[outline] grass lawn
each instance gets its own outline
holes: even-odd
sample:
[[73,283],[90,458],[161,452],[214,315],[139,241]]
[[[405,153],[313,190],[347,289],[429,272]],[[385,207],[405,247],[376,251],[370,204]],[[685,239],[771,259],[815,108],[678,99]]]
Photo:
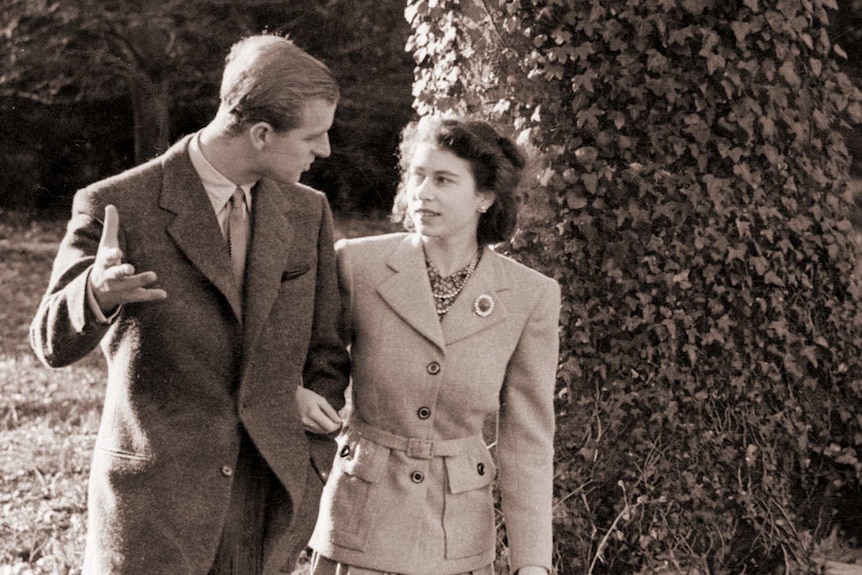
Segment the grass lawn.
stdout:
[[[65,228],[65,222],[31,222],[21,214],[0,210],[0,575],[79,574],[85,533],[86,489],[90,457],[98,426],[105,381],[105,367],[98,350],[73,366],[51,371],[38,362],[28,346],[28,327],[47,283],[57,244]],[[338,236],[354,237],[398,229],[382,219],[335,218]]]

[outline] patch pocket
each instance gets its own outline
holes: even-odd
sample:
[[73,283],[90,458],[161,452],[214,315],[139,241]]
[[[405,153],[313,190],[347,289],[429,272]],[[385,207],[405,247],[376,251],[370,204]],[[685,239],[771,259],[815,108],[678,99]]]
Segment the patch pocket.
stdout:
[[496,467],[489,451],[480,441],[466,452],[452,457],[445,457],[447,477],[447,488],[443,524],[446,537],[446,559],[462,558],[484,553],[494,549],[496,539],[492,487],[496,472]]
[[338,450],[336,454],[332,472],[325,496],[331,497],[331,514],[333,541],[337,545],[358,550],[364,550],[370,532],[376,519],[381,493],[379,482],[386,470],[391,449],[373,443],[353,432],[349,431],[338,438]]

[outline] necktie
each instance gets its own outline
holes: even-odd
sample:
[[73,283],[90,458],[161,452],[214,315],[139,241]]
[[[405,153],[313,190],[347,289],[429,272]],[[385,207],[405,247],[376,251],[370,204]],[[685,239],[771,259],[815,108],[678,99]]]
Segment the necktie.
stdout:
[[228,215],[228,224],[227,228],[228,244],[233,273],[241,295],[244,285],[244,273],[250,227],[249,219],[245,203],[245,196],[242,188],[238,187],[230,200],[230,211]]

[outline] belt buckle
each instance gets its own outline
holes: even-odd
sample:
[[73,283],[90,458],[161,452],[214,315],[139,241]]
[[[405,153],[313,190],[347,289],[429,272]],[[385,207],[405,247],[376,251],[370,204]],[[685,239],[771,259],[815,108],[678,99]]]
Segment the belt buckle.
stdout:
[[408,439],[406,452],[407,456],[416,459],[431,459],[434,455],[434,441],[411,438]]

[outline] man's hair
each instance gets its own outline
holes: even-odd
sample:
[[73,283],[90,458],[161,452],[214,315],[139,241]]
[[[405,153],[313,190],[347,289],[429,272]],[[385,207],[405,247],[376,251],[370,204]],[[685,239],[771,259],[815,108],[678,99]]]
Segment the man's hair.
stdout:
[[234,133],[249,125],[260,122],[268,122],[278,133],[299,127],[304,106],[309,100],[322,99],[336,104],[341,94],[337,79],[326,65],[295,45],[290,39],[276,35],[264,34],[245,38],[233,45],[227,57],[220,92],[221,106],[228,116],[226,128]]

